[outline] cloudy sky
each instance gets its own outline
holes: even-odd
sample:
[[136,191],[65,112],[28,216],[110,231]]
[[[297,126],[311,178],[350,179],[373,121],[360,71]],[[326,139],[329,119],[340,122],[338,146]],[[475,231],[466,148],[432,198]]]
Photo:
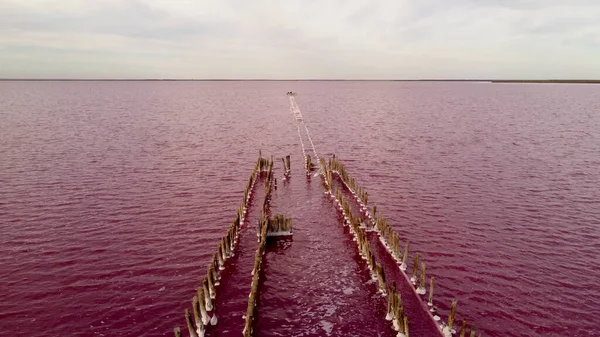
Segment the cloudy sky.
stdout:
[[0,0],[0,78],[333,78],[356,79],[481,78],[600,78],[600,0],[298,0],[294,1],[243,0]]

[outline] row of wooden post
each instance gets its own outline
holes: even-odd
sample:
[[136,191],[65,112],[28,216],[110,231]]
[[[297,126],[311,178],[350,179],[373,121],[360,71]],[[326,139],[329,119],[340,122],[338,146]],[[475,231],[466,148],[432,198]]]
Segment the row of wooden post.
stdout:
[[[219,286],[221,277],[220,272],[225,269],[225,264],[228,259],[234,256],[240,230],[244,223],[253,189],[259,173],[265,170],[266,165],[265,160],[259,153],[259,157],[246,185],[242,202],[236,211],[236,216],[229,228],[226,234],[222,239],[217,248],[217,252],[213,255],[211,262],[208,266],[206,276],[202,278],[201,284],[197,289],[196,294],[192,299],[192,315],[186,307],[185,311],[185,318],[190,337],[203,337],[208,327],[216,325],[218,321],[216,314],[216,304],[217,286]],[[175,336],[181,336],[180,328],[175,328],[174,331]]]
[[368,201],[368,193],[361,187],[357,184],[354,178],[350,176],[340,161],[336,159],[335,154],[329,161],[329,166],[330,170],[337,174],[342,180],[347,187],[354,195],[361,206],[361,209],[366,208]]
[[[409,247],[409,240],[405,242],[403,255],[400,250],[401,244],[400,237],[381,215],[377,213],[377,208],[374,204],[370,213],[367,207],[368,193],[358,185],[355,179],[350,176],[341,162],[333,156],[325,167],[323,158],[321,162],[325,188],[330,194],[333,185],[331,173],[336,174],[347,188],[353,195],[361,210],[370,219],[369,223],[372,228],[378,232],[379,239],[399,265],[400,270],[404,273],[407,268],[407,262]],[[345,223],[350,225],[358,244],[362,256],[366,259],[371,271],[379,281],[379,287],[382,292],[386,292],[385,276],[381,267],[375,262],[371,254],[366,234],[361,226],[360,218],[352,215],[350,205],[344,198],[339,188],[336,192],[338,204],[344,215]],[[412,273],[410,279],[418,296],[427,294],[426,285],[426,268],[425,263],[419,261],[419,254],[415,253]],[[447,322],[438,326],[442,334],[448,337],[452,335],[455,317],[457,300],[453,300],[451,310]],[[436,309],[433,305],[433,291],[435,278],[431,277],[427,305],[431,308],[431,312],[435,314]],[[466,334],[466,320],[464,320],[459,333],[461,337]],[[475,327],[471,326],[470,336],[475,336]],[[404,323],[405,335],[408,336],[408,325]],[[388,289],[388,302],[390,294]],[[436,315],[434,319],[440,319]]]
[[362,258],[366,261],[371,274],[372,278],[378,281],[378,285],[379,291],[388,297],[388,309],[386,319],[392,321],[392,325],[395,330],[399,332],[397,336],[408,336],[409,332],[408,320],[404,313],[400,295],[396,290],[388,287],[383,266],[377,263],[371,250],[367,235],[365,231],[365,227],[361,225],[361,218],[353,216],[349,203],[344,197],[340,189],[336,190],[336,201],[341,212],[344,218],[344,225],[349,227],[351,232],[354,236],[354,239],[357,243],[359,252]]
[[273,185],[273,167],[274,163],[272,159],[263,158],[259,158],[260,162],[260,172],[266,172],[265,181],[265,195],[263,203],[262,208],[263,213],[267,214],[271,194]]
[[258,226],[257,234],[258,238],[258,245],[255,256],[254,266],[251,274],[252,278],[251,286],[245,318],[244,328],[242,332],[244,337],[248,337],[252,336],[256,308],[258,300],[258,288],[260,279],[259,278],[262,261],[262,256],[264,255],[268,228],[268,217],[269,203],[272,183],[271,178],[272,178],[273,160],[264,160],[260,166],[267,171],[265,182],[265,195],[263,203],[263,211]]
[[409,325],[407,316],[404,313],[404,309],[400,293],[395,290],[397,289],[389,288],[388,291],[388,303],[387,307],[386,320],[391,321],[393,326],[394,330],[398,331],[397,337],[409,337]]
[[259,234],[259,241],[255,257],[254,266],[251,274],[252,276],[251,289],[249,295],[248,303],[245,318],[245,322],[243,332],[242,331],[244,337],[248,337],[252,336],[255,316],[255,312],[257,304],[258,296],[259,277],[261,268],[263,254],[265,250],[267,227],[264,222],[268,220],[264,213],[260,222],[258,236]]

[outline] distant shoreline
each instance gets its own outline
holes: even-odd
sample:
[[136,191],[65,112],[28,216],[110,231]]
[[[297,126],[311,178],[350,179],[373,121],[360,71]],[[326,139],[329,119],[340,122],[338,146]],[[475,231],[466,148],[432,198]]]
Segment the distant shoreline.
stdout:
[[284,82],[476,82],[499,83],[522,83],[555,84],[600,84],[600,80],[569,80],[561,79],[539,80],[522,80],[480,79],[424,79],[394,80],[372,79],[32,79],[4,79],[0,78],[0,82],[10,82],[8,81],[18,82],[77,82],[81,81],[86,82],[242,82],[261,81]]
[[495,83],[559,83],[584,84],[600,84],[600,80],[493,80],[490,82]]

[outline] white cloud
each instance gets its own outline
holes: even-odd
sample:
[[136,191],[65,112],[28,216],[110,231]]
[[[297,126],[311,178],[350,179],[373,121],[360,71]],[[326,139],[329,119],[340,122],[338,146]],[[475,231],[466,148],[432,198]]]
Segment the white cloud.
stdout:
[[584,0],[567,2],[555,0],[465,0],[343,1],[339,0],[290,2],[285,1],[113,0],[96,1],[78,0],[0,0],[0,77],[55,77],[114,78],[133,77],[212,78],[534,78],[600,78],[600,2]]

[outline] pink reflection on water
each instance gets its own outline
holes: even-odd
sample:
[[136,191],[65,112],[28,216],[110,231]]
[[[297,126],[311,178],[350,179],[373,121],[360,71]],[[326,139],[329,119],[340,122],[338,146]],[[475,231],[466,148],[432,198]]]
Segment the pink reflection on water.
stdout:
[[[293,90],[320,155],[337,154],[395,228],[427,262],[428,275],[436,277],[436,299],[445,317],[453,297],[458,299],[458,311],[489,336],[594,336],[599,289],[600,214],[599,127],[600,89],[590,85],[365,82],[0,82],[0,321],[0,335],[95,335],[100,336],[171,335],[173,326],[184,326],[183,316],[215,248],[233,218],[259,148],[278,157],[289,153],[298,165],[301,150],[285,92]],[[361,282],[361,270],[348,253],[344,265],[355,269],[348,282]],[[282,265],[274,258],[266,261],[288,275],[299,272],[297,265]],[[289,206],[286,212],[297,220],[306,212]],[[290,249],[303,249],[299,232]],[[316,294],[305,299],[316,305],[322,296]],[[356,294],[360,299],[369,294],[365,286]],[[336,249],[343,249],[343,241],[336,241]],[[341,231],[338,224],[331,224],[334,231]]]

